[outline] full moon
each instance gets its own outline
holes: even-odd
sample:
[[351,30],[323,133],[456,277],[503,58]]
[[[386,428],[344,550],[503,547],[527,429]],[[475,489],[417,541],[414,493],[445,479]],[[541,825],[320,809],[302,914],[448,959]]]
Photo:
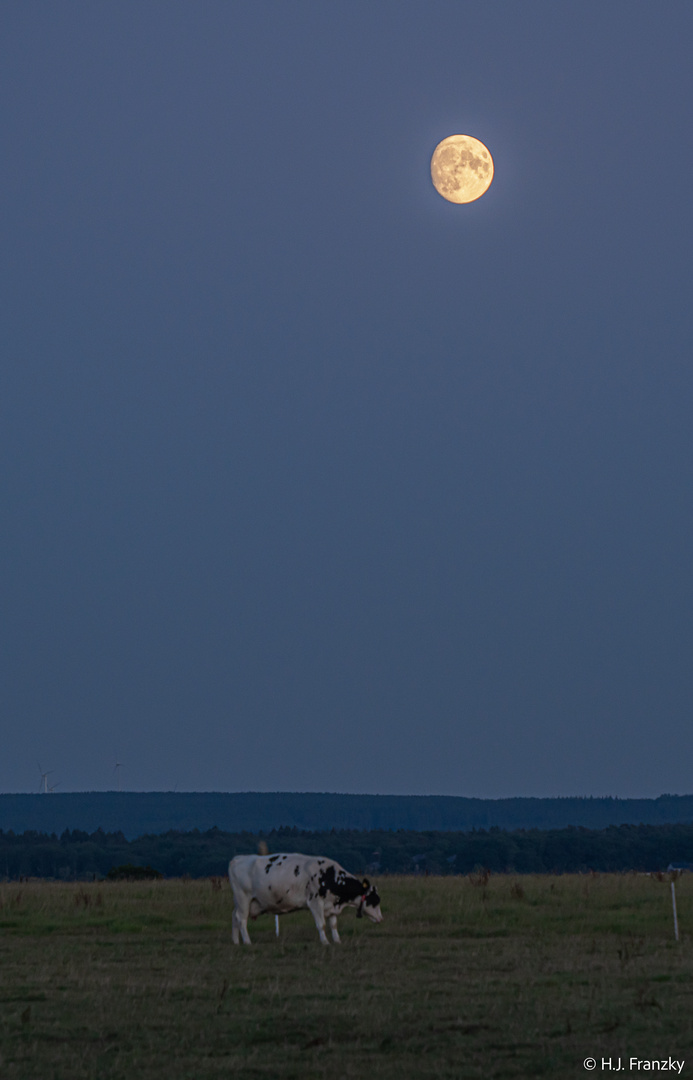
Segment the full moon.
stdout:
[[459,204],[472,202],[482,196],[491,184],[494,173],[493,161],[490,152],[482,142],[468,135],[453,135],[446,138],[437,145],[431,160],[431,175],[433,184],[440,195],[448,201]]

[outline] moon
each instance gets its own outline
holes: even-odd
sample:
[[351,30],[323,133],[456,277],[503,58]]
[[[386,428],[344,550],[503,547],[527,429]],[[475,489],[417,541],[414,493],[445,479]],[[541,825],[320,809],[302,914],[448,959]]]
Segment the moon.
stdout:
[[458,204],[469,203],[481,197],[491,184],[494,173],[493,160],[489,151],[483,143],[473,137],[461,134],[448,136],[438,144],[431,159],[431,175],[433,184],[440,195],[448,201]]

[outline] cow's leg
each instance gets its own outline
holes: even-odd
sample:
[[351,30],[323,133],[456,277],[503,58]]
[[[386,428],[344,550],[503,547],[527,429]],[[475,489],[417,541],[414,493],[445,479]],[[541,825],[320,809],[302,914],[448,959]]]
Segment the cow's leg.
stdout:
[[244,910],[242,906],[237,904],[233,911],[232,920],[232,940],[234,944],[239,944],[239,935],[245,945],[250,945],[251,941],[248,933],[247,926],[248,911]]
[[337,927],[337,915],[333,914],[329,916],[328,920],[330,927],[333,940],[336,944],[341,942]]
[[322,898],[316,897],[315,899],[309,900],[307,905],[315,921],[319,934],[321,943],[325,945],[329,944],[325,931],[325,925],[324,904]]

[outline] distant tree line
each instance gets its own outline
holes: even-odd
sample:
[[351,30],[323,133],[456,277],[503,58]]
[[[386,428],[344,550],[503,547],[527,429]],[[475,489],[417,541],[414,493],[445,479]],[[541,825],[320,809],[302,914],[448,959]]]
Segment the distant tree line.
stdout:
[[100,827],[106,832],[121,831],[128,839],[175,830],[183,833],[198,827],[202,832],[215,826],[229,833],[256,832],[288,827],[312,831],[334,828],[342,830],[381,831],[395,830],[465,832],[496,827],[512,832],[521,829],[560,830],[573,826],[596,830],[623,824],[659,825],[693,823],[693,796],[663,795],[655,799],[586,798],[582,797],[481,799],[453,796],[399,796],[358,794],[267,792],[57,792],[50,795],[0,793],[0,828],[17,832],[30,829],[49,834],[78,829],[91,834]]
[[120,832],[66,830],[61,836],[30,831],[22,834],[0,831],[0,877],[10,881],[25,877],[71,880],[105,877],[113,868],[125,865],[153,868],[167,877],[209,877],[226,875],[229,858],[239,853],[255,853],[264,841],[270,852],[289,851],[328,855],[354,873],[455,875],[469,873],[484,868],[494,873],[540,873],[650,871],[665,870],[669,864],[693,864],[693,825],[621,825],[595,831],[577,827],[553,830],[444,832],[335,830],[319,832],[285,828],[264,833],[209,831],[172,832],[129,840]]

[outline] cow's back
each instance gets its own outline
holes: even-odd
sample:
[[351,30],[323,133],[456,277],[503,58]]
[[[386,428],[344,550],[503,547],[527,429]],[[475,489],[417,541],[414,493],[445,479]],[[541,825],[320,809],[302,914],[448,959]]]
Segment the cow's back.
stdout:
[[296,853],[279,853],[269,856],[247,855],[236,856],[229,864],[229,878],[237,903],[241,897],[252,904],[254,914],[264,911],[281,913],[305,908],[310,900],[317,896],[320,886],[320,876],[327,866],[332,865],[339,869],[339,865],[328,859]]

